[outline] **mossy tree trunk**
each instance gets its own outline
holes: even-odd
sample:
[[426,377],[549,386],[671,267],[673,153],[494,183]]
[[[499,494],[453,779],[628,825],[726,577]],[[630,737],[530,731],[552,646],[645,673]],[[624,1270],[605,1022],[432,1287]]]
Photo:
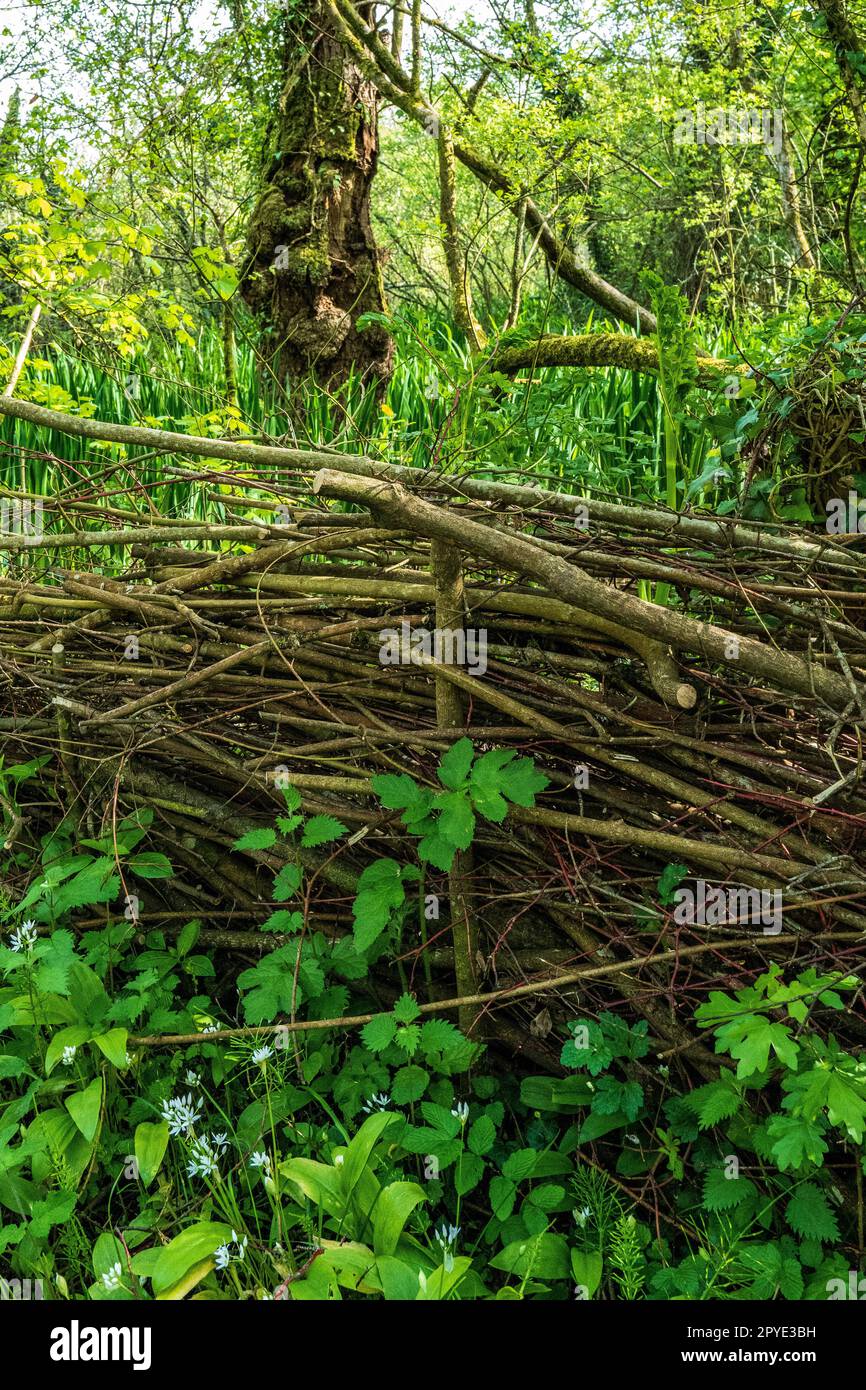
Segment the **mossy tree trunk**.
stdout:
[[267,321],[276,369],[282,380],[294,380],[313,372],[319,381],[333,387],[343,383],[353,368],[368,381],[386,381],[391,373],[392,344],[386,331],[378,324],[359,331],[358,318],[365,313],[385,311],[380,254],[375,244],[370,217],[370,192],[377,165],[377,94],[374,85],[359,72],[335,33],[324,6],[311,0],[287,21],[283,89],[269,134],[270,147],[261,190],[251,217],[242,290],[247,303]]

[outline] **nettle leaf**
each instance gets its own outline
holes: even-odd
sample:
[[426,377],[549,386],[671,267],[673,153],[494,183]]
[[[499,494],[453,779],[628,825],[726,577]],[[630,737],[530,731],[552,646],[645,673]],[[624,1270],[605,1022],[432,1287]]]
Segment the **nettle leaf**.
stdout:
[[33,1201],[30,1210],[30,1219],[29,1234],[37,1239],[45,1239],[53,1227],[68,1221],[76,1206],[77,1196],[76,1192],[57,1192],[50,1194],[45,1200]]
[[347,827],[334,817],[327,815],[316,815],[306,821],[301,838],[302,847],[311,848],[337,840],[346,833]]
[[742,1094],[724,1078],[697,1088],[688,1095],[683,1097],[684,1102],[698,1115],[699,1129],[704,1130],[713,1126],[723,1119],[731,1118],[741,1106]]
[[271,848],[276,842],[276,832],[267,826],[247,832],[236,840],[233,844],[233,849],[240,851],[247,850],[265,850]]
[[300,791],[291,785],[282,788],[285,806],[290,814],[299,811],[302,805],[302,797]]
[[274,880],[272,896],[276,902],[285,902],[296,894],[302,881],[303,873],[301,867],[294,863],[286,863],[276,876]]
[[517,1193],[516,1185],[506,1177],[497,1175],[491,1178],[488,1190],[489,1202],[493,1216],[500,1221],[504,1221],[509,1218],[513,1210]]
[[253,1024],[272,1022],[279,1013],[291,1013],[293,1005],[321,992],[323,985],[323,974],[319,965],[304,954],[298,967],[298,942],[291,942],[272,951],[255,966],[242,972],[238,977],[237,984],[243,995],[244,1021]]
[[66,994],[68,988],[71,968],[76,964],[75,941],[72,933],[65,929],[60,929],[53,932],[47,943],[35,972],[35,980],[41,992]]
[[703,1194],[703,1207],[709,1211],[725,1211],[739,1206],[754,1196],[758,1190],[750,1179],[742,1177],[728,1177],[724,1169],[714,1168],[705,1174]]
[[421,1013],[420,1007],[415,999],[405,992],[396,1002],[393,1009],[393,1015],[396,1021],[401,1024],[412,1023]]
[[392,1014],[385,1013],[379,1015],[370,1021],[361,1031],[361,1037],[364,1044],[370,1051],[377,1053],[382,1051],[392,1043],[397,1029],[397,1024]]
[[445,1019],[434,1019],[423,1024],[421,1028],[421,1046],[428,1059],[435,1054],[447,1053],[463,1043],[464,1039],[463,1035],[455,1025]]
[[396,861],[389,859],[380,859],[365,867],[359,878],[359,890],[353,903],[354,939],[357,950],[363,951],[373,944],[390,923],[392,913],[403,905],[405,897],[401,867]]
[[409,1024],[408,1026],[398,1027],[394,1039],[395,1043],[409,1056],[413,1056],[417,1050],[420,1042],[420,1027],[415,1024]]
[[276,823],[278,828],[283,836],[291,836],[301,823],[302,825],[303,817],[296,813],[289,816],[278,816]]
[[839,1241],[840,1235],[837,1221],[822,1190],[813,1182],[803,1182],[798,1187],[785,1208],[785,1220],[798,1235],[824,1241]]

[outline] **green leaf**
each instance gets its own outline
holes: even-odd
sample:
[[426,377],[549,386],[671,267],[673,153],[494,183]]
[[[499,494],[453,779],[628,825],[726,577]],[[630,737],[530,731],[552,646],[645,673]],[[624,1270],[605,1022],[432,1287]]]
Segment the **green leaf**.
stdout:
[[441,759],[438,766],[438,777],[442,785],[450,790],[455,791],[463,785],[467,779],[474,755],[474,750],[471,740],[465,736],[452,746]]
[[34,1201],[30,1208],[30,1221],[28,1234],[37,1240],[44,1240],[54,1226],[65,1224],[71,1216],[76,1206],[77,1196],[76,1192],[58,1192],[50,1194],[45,1200]]
[[170,1300],[185,1277],[200,1266],[205,1266],[202,1275],[213,1266],[213,1257],[217,1249],[231,1239],[231,1228],[224,1223],[210,1222],[200,1222],[177,1235],[161,1252],[152,1276],[152,1287],[154,1295],[158,1300]]
[[296,910],[277,909],[266,920],[259,925],[259,931],[268,932],[293,933],[302,929],[304,924],[303,912]]
[[424,1093],[429,1082],[429,1073],[422,1068],[414,1065],[407,1065],[397,1070],[393,1078],[391,1089],[391,1096],[394,1103],[398,1105],[402,1105],[418,1101]]
[[381,1191],[376,1201],[373,1230],[373,1250],[378,1255],[393,1255],[397,1247],[408,1217],[419,1204],[427,1199],[423,1190],[416,1182],[393,1182]]
[[413,1022],[421,1013],[420,1007],[415,999],[405,992],[396,1002],[393,1009],[393,1014],[396,1021],[401,1024],[407,1024]]
[[127,1050],[128,1029],[124,1028],[115,1028],[93,1037],[93,1041],[111,1064],[120,1070],[124,1070],[128,1067]]
[[244,834],[233,843],[233,849],[240,851],[249,850],[265,850],[271,848],[276,842],[276,833],[272,828],[265,827],[254,829]]
[[706,1172],[703,1193],[703,1205],[707,1211],[725,1211],[739,1206],[755,1195],[757,1191],[755,1185],[750,1179],[741,1177],[727,1177],[724,1169],[714,1168]]
[[806,1163],[821,1165],[828,1148],[817,1125],[801,1116],[775,1115],[770,1118],[767,1124],[767,1133],[771,1141],[771,1152],[779,1169],[783,1171],[800,1168]]
[[742,1094],[726,1080],[722,1079],[697,1088],[684,1098],[686,1104],[697,1113],[699,1128],[703,1130],[712,1127],[721,1120],[732,1117],[737,1111],[742,1103]]
[[482,1179],[485,1168],[484,1160],[477,1154],[464,1151],[457,1162],[454,1175],[455,1189],[458,1196],[464,1196],[474,1189]]
[[361,1031],[361,1037],[365,1046],[373,1053],[383,1051],[393,1041],[397,1026],[396,1021],[391,1013],[383,1013],[371,1020]]
[[291,862],[284,865],[274,879],[272,897],[277,902],[284,902],[294,896],[301,884],[303,873],[300,866]]
[[483,1115],[473,1123],[469,1130],[468,1139],[468,1146],[472,1153],[483,1156],[487,1154],[492,1147],[496,1137],[496,1128],[491,1118],[487,1115]]
[[681,863],[667,864],[657,882],[657,888],[661,904],[666,906],[672,904],[674,900],[674,891],[689,873],[689,868]]
[[88,1142],[92,1142],[97,1130],[101,1111],[103,1084],[101,1076],[95,1078],[85,1090],[73,1093],[65,1099],[65,1105],[80,1132]]
[[517,1191],[516,1184],[506,1177],[497,1175],[491,1178],[488,1190],[489,1200],[493,1216],[500,1221],[506,1221],[510,1216],[514,1207]]
[[46,1075],[50,1075],[51,1072],[61,1059],[65,1048],[69,1046],[78,1047],[90,1039],[90,1029],[83,1025],[74,1025],[62,1029],[54,1034],[46,1051],[45,1062]]
[[785,1218],[790,1227],[800,1236],[825,1241],[839,1241],[840,1235],[837,1221],[822,1190],[813,1182],[804,1182],[799,1185],[787,1205],[785,1211]]
[[139,1176],[145,1187],[149,1185],[159,1170],[168,1145],[169,1135],[168,1123],[162,1122],[154,1123],[142,1122],[135,1128],[134,1147]]
[[392,859],[381,859],[367,865],[360,875],[357,894],[353,906],[355,946],[359,952],[368,949],[378,938],[390,923],[392,913],[406,901],[400,865]]
[[492,1267],[521,1278],[531,1277],[543,1280],[569,1279],[571,1264],[567,1245],[564,1236],[547,1232],[528,1239],[511,1242],[489,1262]]
[[371,779],[372,790],[386,809],[403,809],[414,805],[422,794],[422,790],[408,774],[376,774]]
[[169,860],[164,854],[148,851],[129,859],[126,866],[138,877],[149,880],[160,879],[172,877],[174,872]]
[[538,1155],[534,1149],[526,1148],[511,1153],[503,1165],[503,1175],[514,1183],[518,1183],[532,1174],[538,1161]]
[[347,827],[338,820],[328,815],[316,815],[306,821],[301,838],[302,847],[312,848],[337,840],[346,833]]
[[175,947],[178,957],[185,957],[196,943],[199,937],[201,929],[201,923],[195,918],[184,925],[178,936]]
[[421,1028],[421,1046],[427,1058],[435,1054],[447,1053],[465,1041],[463,1035],[455,1025],[445,1019],[434,1019],[423,1024]]
[[601,1282],[603,1267],[603,1254],[599,1251],[580,1251],[572,1248],[570,1254],[573,1277],[577,1285],[586,1290],[586,1297],[591,1298],[598,1288]]

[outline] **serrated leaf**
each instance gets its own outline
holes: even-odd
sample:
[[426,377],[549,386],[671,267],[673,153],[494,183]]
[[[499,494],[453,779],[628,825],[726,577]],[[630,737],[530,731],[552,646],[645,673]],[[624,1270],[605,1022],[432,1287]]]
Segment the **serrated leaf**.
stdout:
[[464,1151],[457,1162],[454,1174],[455,1189],[458,1196],[464,1196],[475,1188],[482,1179],[485,1169],[485,1165],[483,1159],[475,1153]]
[[465,783],[474,757],[474,750],[471,740],[465,736],[452,746],[441,759],[438,766],[438,776],[442,785],[450,790],[455,791]]
[[420,1007],[415,999],[409,993],[404,993],[396,1002],[393,1009],[394,1017],[398,1023],[405,1024],[413,1022],[421,1013]]
[[470,1126],[467,1143],[470,1151],[480,1156],[486,1155],[493,1146],[496,1136],[496,1128],[491,1118],[487,1115],[483,1115]]
[[750,1199],[758,1191],[750,1179],[742,1177],[727,1177],[724,1169],[714,1168],[706,1172],[703,1193],[703,1205],[707,1211],[725,1211],[737,1207]]
[[804,1182],[799,1185],[787,1205],[785,1211],[785,1218],[790,1227],[800,1236],[825,1241],[838,1241],[840,1237],[838,1224],[824,1193],[817,1185],[811,1182]]
[[697,1088],[684,1098],[689,1107],[696,1112],[700,1129],[704,1130],[713,1126],[721,1120],[732,1117],[742,1104],[742,1095],[724,1079]]
[[391,1087],[391,1096],[394,1103],[400,1105],[416,1102],[420,1100],[427,1088],[429,1081],[429,1073],[419,1066],[408,1065],[401,1068],[395,1073]]
[[390,1013],[383,1013],[371,1020],[361,1031],[361,1037],[364,1044],[371,1052],[382,1052],[393,1040],[397,1027],[396,1021]]
[[276,876],[274,881],[272,894],[274,901],[279,902],[287,901],[296,894],[300,886],[303,875],[302,870],[299,865],[292,863],[286,863]]
[[337,819],[328,815],[315,815],[305,822],[301,839],[302,847],[311,848],[337,840],[346,833],[347,828]]
[[248,831],[233,843],[233,849],[240,851],[249,850],[265,850],[271,848],[276,842],[276,832],[268,826]]

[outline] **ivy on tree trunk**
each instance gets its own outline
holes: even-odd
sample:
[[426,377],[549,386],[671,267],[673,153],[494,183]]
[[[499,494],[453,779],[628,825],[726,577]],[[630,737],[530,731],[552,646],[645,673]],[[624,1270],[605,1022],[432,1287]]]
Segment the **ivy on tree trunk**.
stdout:
[[283,88],[270,130],[263,183],[250,220],[242,291],[248,304],[269,322],[275,367],[283,381],[313,374],[322,383],[338,387],[354,369],[367,380],[387,381],[391,371],[393,343],[379,323],[359,330],[360,316],[386,310],[381,271],[382,254],[376,247],[370,217],[370,194],[378,156],[377,93],[373,84],[359,72],[335,32],[324,6],[314,0],[288,19]]

